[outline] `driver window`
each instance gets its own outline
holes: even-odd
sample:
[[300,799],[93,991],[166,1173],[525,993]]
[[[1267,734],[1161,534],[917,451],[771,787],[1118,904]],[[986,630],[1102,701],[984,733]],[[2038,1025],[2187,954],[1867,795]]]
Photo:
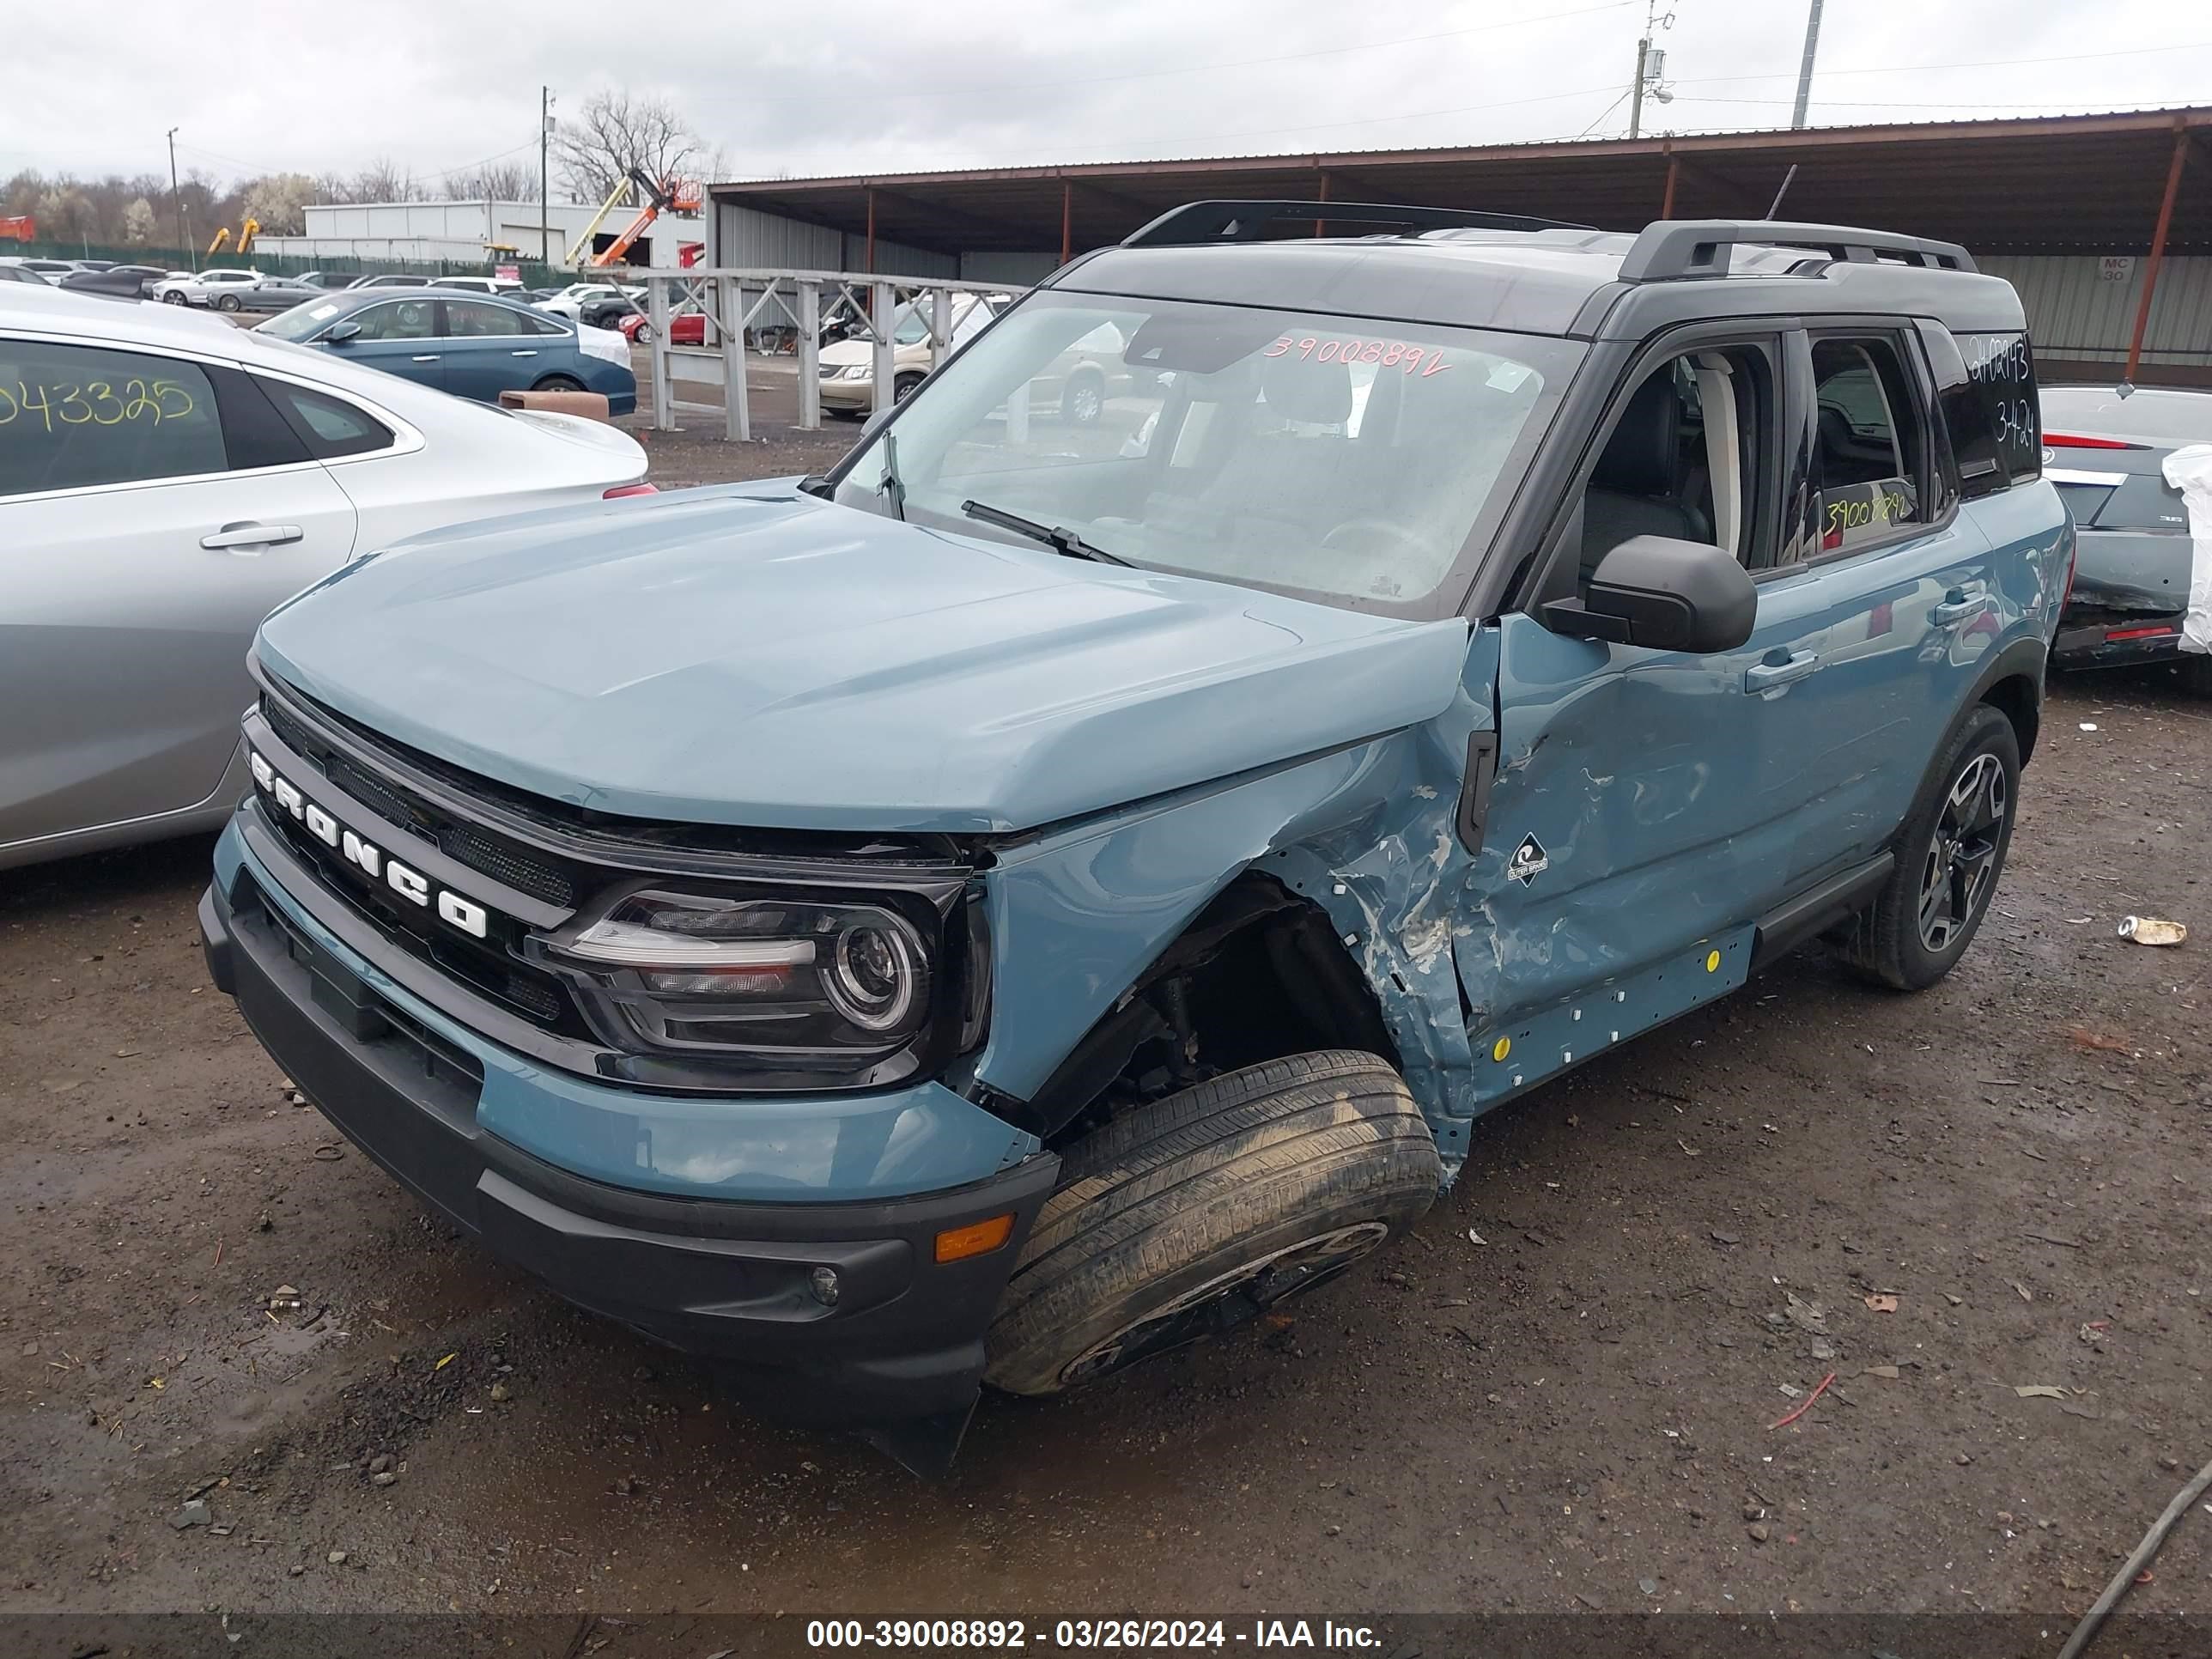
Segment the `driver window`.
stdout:
[[1769,354],[1756,346],[1716,346],[1675,356],[1648,373],[1626,404],[1588,481],[1583,497],[1580,570],[1585,581],[1607,551],[1634,537],[1648,535],[1719,545],[1752,569],[1773,563],[1769,504],[1779,496],[1773,486],[1779,448],[1774,440],[1775,381]]
[[378,304],[355,313],[350,319],[359,325],[358,339],[368,341],[417,340],[432,337],[434,301],[427,300],[410,300]]

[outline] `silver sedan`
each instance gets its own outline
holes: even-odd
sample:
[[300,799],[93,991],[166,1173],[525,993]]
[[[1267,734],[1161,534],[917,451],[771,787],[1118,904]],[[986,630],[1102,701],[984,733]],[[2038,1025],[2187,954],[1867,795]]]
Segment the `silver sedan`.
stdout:
[[260,618],[291,595],[362,555],[432,529],[536,507],[583,514],[624,510],[605,498],[644,490],[645,452],[616,428],[569,416],[495,410],[320,353],[158,306],[122,307],[55,289],[8,283],[0,295],[0,867],[215,826],[245,789],[237,716],[252,695],[244,659]]

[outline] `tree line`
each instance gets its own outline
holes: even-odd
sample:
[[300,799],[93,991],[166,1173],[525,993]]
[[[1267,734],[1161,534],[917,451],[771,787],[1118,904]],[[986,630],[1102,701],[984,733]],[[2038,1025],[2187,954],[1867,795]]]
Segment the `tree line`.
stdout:
[[[258,221],[262,234],[302,234],[308,204],[471,200],[537,202],[541,192],[534,146],[530,154],[498,158],[443,173],[424,174],[385,156],[351,173],[280,172],[222,182],[198,167],[182,175],[173,193],[167,175],[153,172],[94,177],[24,169],[0,184],[0,216],[33,216],[42,241],[158,247],[205,246],[219,226],[238,227],[248,216]],[[725,165],[665,100],[619,92],[602,92],[586,100],[580,112],[556,129],[550,156],[557,199],[599,203],[635,168],[653,178],[719,176]]]

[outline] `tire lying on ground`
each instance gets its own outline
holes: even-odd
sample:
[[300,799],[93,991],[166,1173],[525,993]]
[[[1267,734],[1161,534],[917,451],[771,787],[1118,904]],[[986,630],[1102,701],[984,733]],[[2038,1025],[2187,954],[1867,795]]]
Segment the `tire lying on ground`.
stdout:
[[1442,1169],[1431,1133],[1396,1071],[1376,1054],[1324,1050],[1232,1072],[1121,1115],[1066,1151],[1060,1186],[1041,1210],[988,1335],[986,1381],[1009,1393],[1046,1395],[1109,1374],[1152,1354],[1230,1329],[1333,1275],[1417,1221],[1437,1196]]

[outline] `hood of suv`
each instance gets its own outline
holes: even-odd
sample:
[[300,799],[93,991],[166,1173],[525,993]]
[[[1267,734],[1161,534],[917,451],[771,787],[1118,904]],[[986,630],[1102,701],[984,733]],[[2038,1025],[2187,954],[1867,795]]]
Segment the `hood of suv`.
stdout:
[[1387,732],[1442,713],[1456,692],[1468,646],[1463,621],[1419,623],[1355,613],[1212,581],[1108,567],[905,525],[775,487],[685,493],[584,514],[542,514],[457,530],[349,568],[271,616],[256,647],[267,667],[313,697],[396,741],[539,795],[620,815],[770,828],[975,833],[1025,830]]

